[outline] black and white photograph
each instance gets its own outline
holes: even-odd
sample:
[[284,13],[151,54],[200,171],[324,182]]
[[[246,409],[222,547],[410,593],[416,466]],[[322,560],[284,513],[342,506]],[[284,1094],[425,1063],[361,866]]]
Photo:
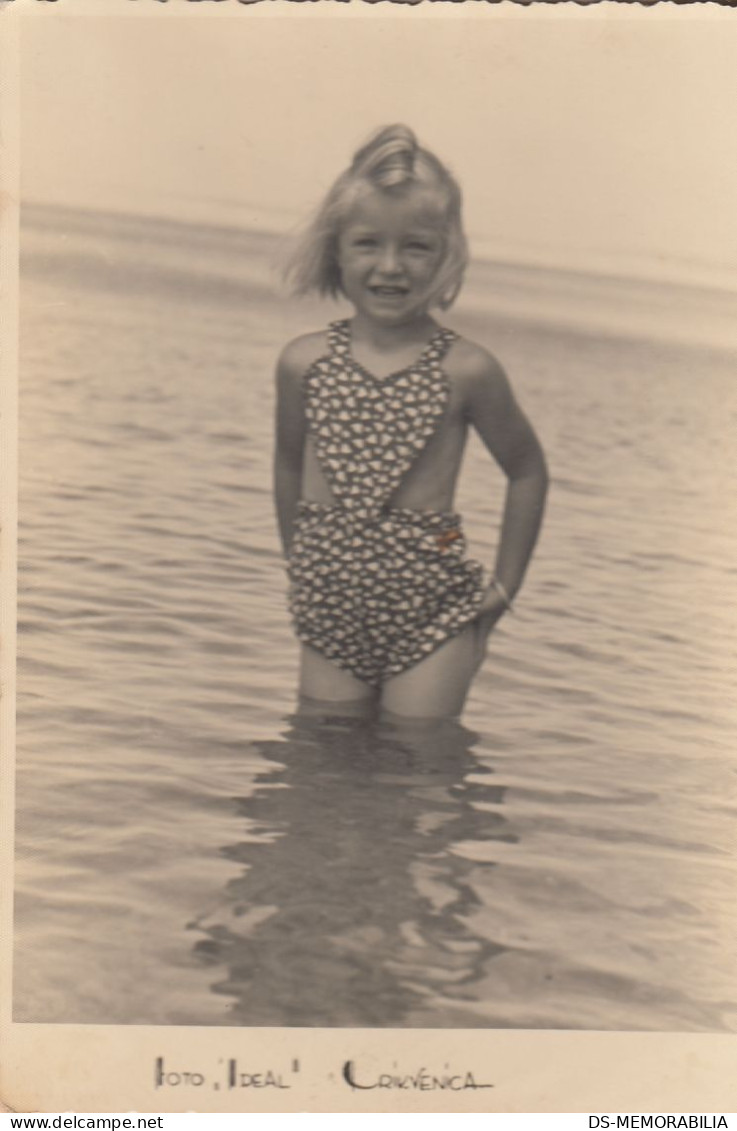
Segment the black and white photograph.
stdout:
[[[111,1027],[243,1032],[353,1030],[484,1039],[490,1033],[733,1035],[737,1029],[735,628],[737,620],[737,217],[737,26],[728,12],[528,9],[460,4],[348,11],[351,5],[121,4],[102,15],[37,5],[20,19],[19,119],[20,249],[17,445],[17,608],[12,993],[12,1027]],[[456,1071],[447,1054],[425,1068],[442,1092]],[[499,1081],[467,1100],[485,1111],[505,1103]],[[366,1087],[393,1068],[353,1063]],[[170,1093],[156,1101],[196,1107],[202,1095]]]

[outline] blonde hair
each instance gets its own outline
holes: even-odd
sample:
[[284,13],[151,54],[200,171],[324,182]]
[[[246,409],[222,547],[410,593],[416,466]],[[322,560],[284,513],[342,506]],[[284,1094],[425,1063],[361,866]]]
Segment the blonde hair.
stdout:
[[452,304],[461,288],[468,257],[461,216],[462,195],[458,184],[447,168],[430,152],[419,145],[413,132],[406,126],[398,124],[382,128],[357,151],[350,166],[334,183],[302,237],[285,271],[296,293],[304,294],[313,291],[335,298],[342,293],[341,271],[338,262],[338,237],[350,210],[366,189],[398,195],[416,187],[426,188],[439,197],[439,214],[445,230],[444,251],[429,303],[445,309]]

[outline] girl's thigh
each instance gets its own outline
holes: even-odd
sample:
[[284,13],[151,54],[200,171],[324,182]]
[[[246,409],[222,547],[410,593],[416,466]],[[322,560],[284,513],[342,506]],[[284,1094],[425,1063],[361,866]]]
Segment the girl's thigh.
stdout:
[[321,704],[339,704],[343,707],[352,704],[369,704],[377,698],[375,689],[355,677],[349,672],[338,667],[316,650],[302,643],[300,654],[300,668],[299,693],[305,699],[317,701]]
[[479,622],[475,622],[445,643],[415,666],[386,682],[382,688],[381,709],[391,715],[412,718],[453,718],[461,712],[472,680],[483,658],[488,634]]

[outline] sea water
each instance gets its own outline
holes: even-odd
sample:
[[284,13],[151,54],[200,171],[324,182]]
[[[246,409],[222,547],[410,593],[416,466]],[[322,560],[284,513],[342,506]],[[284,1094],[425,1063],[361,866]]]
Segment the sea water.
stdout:
[[[14,1014],[17,1021],[302,1026],[475,1027],[732,1031],[737,1027],[734,638],[737,603],[734,296],[726,291],[494,263],[479,263],[446,323],[488,346],[503,363],[548,452],[553,482],[544,533],[515,615],[501,622],[462,719],[427,731],[294,715],[297,648],[290,630],[271,493],[274,361],[288,337],[344,314],[344,308],[285,300],[274,268],[280,241],[260,233],[36,207],[24,212],[21,318],[16,931]],[[505,481],[477,440],[471,441],[458,498],[475,557],[492,564]]]

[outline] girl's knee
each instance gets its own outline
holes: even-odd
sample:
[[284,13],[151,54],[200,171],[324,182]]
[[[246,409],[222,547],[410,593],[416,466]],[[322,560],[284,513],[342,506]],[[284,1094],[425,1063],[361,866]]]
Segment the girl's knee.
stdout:
[[369,718],[374,716],[376,709],[376,700],[374,696],[362,697],[350,699],[318,698],[300,692],[296,713],[298,717],[308,718],[325,717],[346,717]]
[[427,712],[422,714],[422,704],[410,704],[407,713],[401,709],[401,704],[395,703],[393,708],[388,708],[382,700],[379,713],[379,719],[399,729],[410,731],[414,733],[420,731],[426,732],[432,730],[442,723],[457,720],[460,716],[463,704],[459,706],[449,705],[446,712],[437,713],[437,705],[427,704]]

